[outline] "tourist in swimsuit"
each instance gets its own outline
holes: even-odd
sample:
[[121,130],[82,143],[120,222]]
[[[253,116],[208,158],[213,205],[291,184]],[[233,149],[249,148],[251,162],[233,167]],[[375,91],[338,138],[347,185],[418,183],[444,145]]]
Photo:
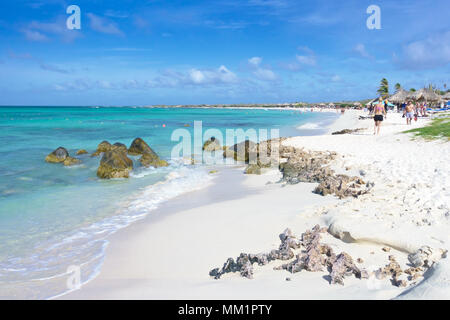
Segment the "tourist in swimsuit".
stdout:
[[406,115],[406,117],[407,125],[411,125],[413,117],[414,117],[414,105],[410,102],[409,101],[405,109]]
[[374,120],[375,124],[374,131],[374,135],[379,134],[381,126],[381,124],[383,120],[383,115],[386,115],[386,111],[382,100],[380,97],[378,104],[375,106],[374,111]]

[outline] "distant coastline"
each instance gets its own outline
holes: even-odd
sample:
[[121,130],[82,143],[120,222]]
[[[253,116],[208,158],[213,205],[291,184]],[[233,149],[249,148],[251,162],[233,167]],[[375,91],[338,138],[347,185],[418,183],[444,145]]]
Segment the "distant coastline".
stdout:
[[38,106],[16,105],[12,106],[8,105],[0,105],[0,108],[22,107],[27,108],[74,108],[78,107],[91,108],[207,108],[205,109],[214,108],[227,108],[231,109],[242,108],[296,108],[325,107],[333,106],[346,107],[353,107],[355,103],[364,103],[361,101],[369,101],[369,99],[365,100],[344,102],[330,102],[308,103],[303,102],[285,103],[261,103],[239,104],[203,104],[181,105],[156,105],[134,106],[133,105],[127,106],[105,106],[107,105],[100,106],[92,105],[78,106],[74,105],[56,106]]

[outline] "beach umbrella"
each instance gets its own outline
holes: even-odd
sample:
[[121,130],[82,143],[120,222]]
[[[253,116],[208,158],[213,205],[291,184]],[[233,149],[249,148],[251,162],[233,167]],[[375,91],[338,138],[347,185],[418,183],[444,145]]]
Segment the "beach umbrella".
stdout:
[[407,91],[401,88],[393,95],[389,98],[389,101],[395,103],[402,103],[408,100],[408,98],[411,98],[411,92],[407,92]]
[[374,104],[374,102],[378,101],[378,98],[375,98],[371,100],[367,103],[366,102],[366,106],[370,106],[370,105]]
[[447,101],[450,100],[450,92],[447,92],[443,97],[443,99]]

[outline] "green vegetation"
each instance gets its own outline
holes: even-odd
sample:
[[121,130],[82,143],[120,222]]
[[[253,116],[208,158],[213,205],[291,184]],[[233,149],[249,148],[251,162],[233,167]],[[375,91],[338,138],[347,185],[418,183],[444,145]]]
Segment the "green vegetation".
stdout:
[[417,136],[419,136],[429,140],[434,139],[445,138],[450,141],[450,116],[448,113],[445,117],[434,119],[430,125],[420,128],[409,130],[404,132],[409,133],[413,133]]
[[395,90],[398,91],[402,88],[400,83],[397,83],[395,86]]
[[389,96],[389,84],[387,79],[385,78],[383,78],[380,83],[380,86],[377,92],[381,97],[386,98]]

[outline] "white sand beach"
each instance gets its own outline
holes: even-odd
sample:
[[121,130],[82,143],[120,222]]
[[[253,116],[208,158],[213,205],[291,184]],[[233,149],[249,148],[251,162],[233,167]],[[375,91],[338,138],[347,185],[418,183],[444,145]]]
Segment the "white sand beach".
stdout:
[[[328,272],[309,272],[304,270],[294,274],[284,270],[272,270],[281,263],[275,260],[264,266],[255,266],[253,279],[242,278],[237,274],[227,274],[217,281],[208,275],[209,270],[222,266],[228,257],[236,258],[241,252],[250,253],[268,252],[278,247],[280,241],[278,235],[289,227],[297,237],[315,225],[329,227],[330,233],[324,234],[323,242],[328,244],[337,252],[345,251],[355,259],[361,258],[360,267],[373,271],[389,263],[388,256],[393,255],[403,269],[407,268],[409,254],[426,245],[439,252],[450,249],[450,146],[448,142],[412,140],[411,135],[400,133],[408,129],[400,114],[389,113],[382,127],[380,136],[373,136],[373,120],[357,120],[361,112],[349,110],[334,123],[326,135],[294,137],[287,139],[283,144],[311,150],[338,152],[339,158],[332,163],[335,171],[355,175],[362,175],[363,180],[375,183],[370,193],[356,198],[338,199],[332,196],[325,197],[312,193],[317,184],[307,183],[285,185],[277,182],[282,174],[277,170],[269,171],[259,176],[243,174],[244,166],[220,169],[209,188],[185,194],[163,205],[151,215],[114,234],[111,238],[100,274],[80,289],[58,298],[61,299],[391,299],[395,298],[418,299],[450,299],[450,265],[447,258],[440,259],[414,284],[403,288],[395,286],[387,279],[358,279],[352,276],[345,278],[345,285],[330,285],[327,279]],[[344,135],[330,135],[334,131],[352,128],[367,128],[356,133]],[[424,126],[428,120],[420,119],[413,127]],[[346,235],[344,241],[334,235]],[[391,248],[389,252],[382,251],[385,246]]]

